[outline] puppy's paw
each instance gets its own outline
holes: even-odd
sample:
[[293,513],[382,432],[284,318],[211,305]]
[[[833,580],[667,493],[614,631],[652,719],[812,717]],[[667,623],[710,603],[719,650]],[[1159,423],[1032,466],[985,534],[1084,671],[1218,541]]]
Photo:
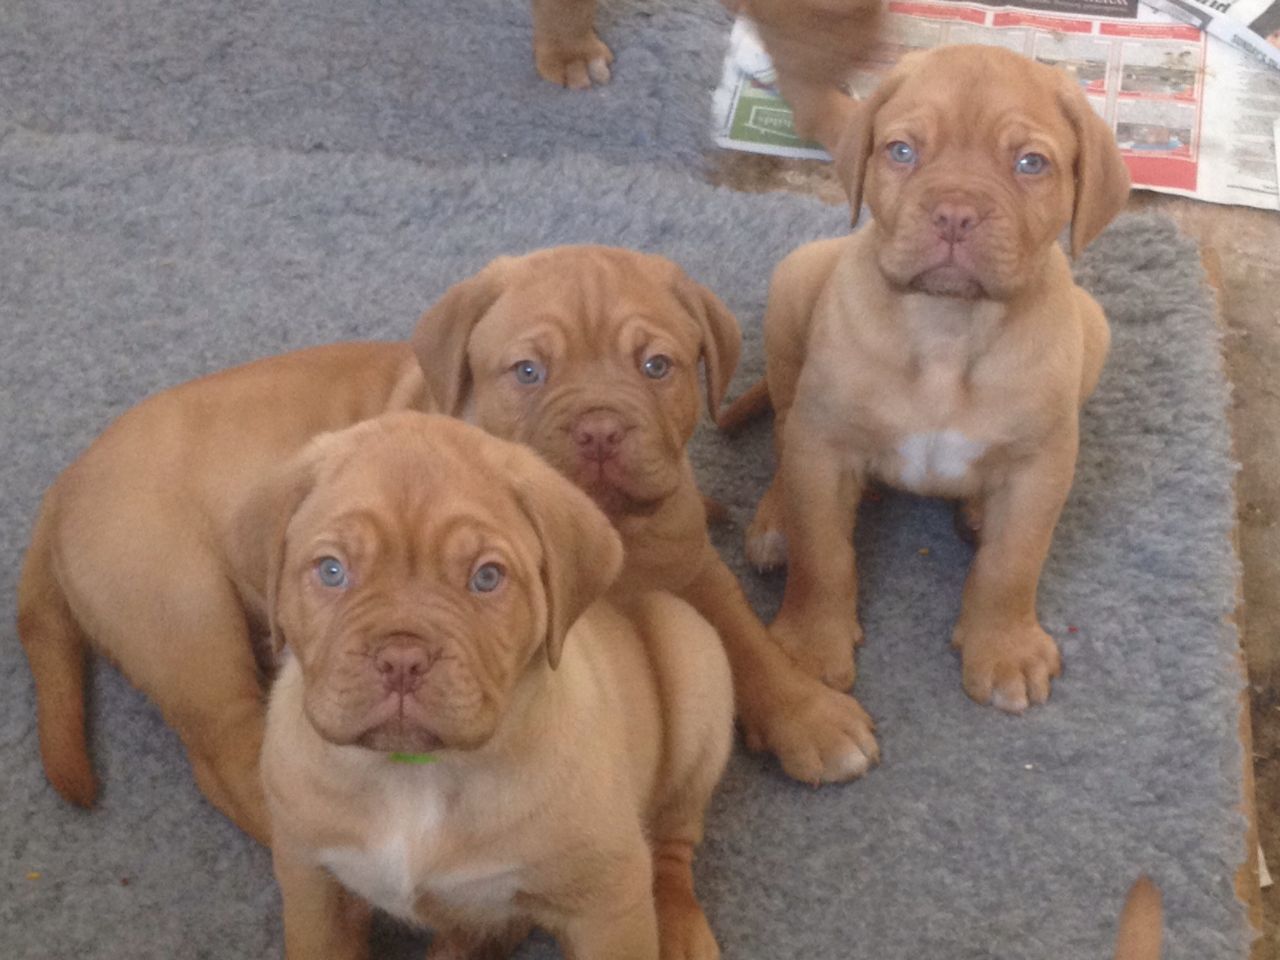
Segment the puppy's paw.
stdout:
[[831,689],[807,676],[797,676],[784,695],[768,706],[768,712],[759,717],[743,718],[744,733],[749,749],[767,750],[776,756],[787,775],[801,782],[812,784],[844,782],[861,776],[880,760],[880,755],[871,718],[854,698]]
[[952,643],[961,650],[964,690],[977,703],[989,704],[1007,712],[1021,714],[1031,705],[1045,703],[1049,698],[1052,679],[1061,673],[1061,657],[1055,641],[1037,624],[997,629],[957,629]]
[[745,553],[749,562],[758,572],[763,573],[784,567],[787,559],[786,538],[780,529],[774,528],[759,530],[754,522],[748,529],[745,544]]
[[762,497],[746,533],[745,552],[748,560],[756,570],[762,573],[784,567],[787,562],[787,544],[783,529],[780,499],[775,480]]
[[583,42],[570,45],[549,41],[535,41],[535,63],[538,73],[547,81],[571,89],[588,89],[593,85],[607,84],[611,78],[610,65],[613,60],[613,55],[607,46],[592,33]]
[[853,651],[863,640],[862,630],[854,615],[847,618],[826,618],[803,622],[786,615],[784,610],[769,628],[770,635],[788,654],[801,670],[837,691],[848,691],[853,685],[856,675]]

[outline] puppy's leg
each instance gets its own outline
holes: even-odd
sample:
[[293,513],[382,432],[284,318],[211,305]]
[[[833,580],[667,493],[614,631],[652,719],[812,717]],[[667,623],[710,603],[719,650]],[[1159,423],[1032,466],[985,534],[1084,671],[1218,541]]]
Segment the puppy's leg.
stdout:
[[[130,658],[128,676],[157,706],[184,742],[197,784],[210,802],[259,843],[269,843],[269,829],[258,764],[265,718],[265,706],[251,639],[239,602],[231,588],[218,575],[188,568],[187,575],[155,589],[155,595],[171,598],[162,611],[153,604],[131,605],[132,614],[116,621],[129,624],[133,650],[146,650],[147,656]],[[103,648],[120,650],[122,643],[115,642]]]
[[794,410],[786,426],[780,472],[785,531],[787,535],[788,573],[782,606],[769,632],[805,670],[836,689],[849,690],[855,679],[853,648],[862,642],[862,631],[857,619],[857,582],[852,536],[861,486],[852,470],[843,467],[836,452],[823,443],[814,426],[797,421]]
[[698,576],[679,594],[717,629],[731,665],[737,714],[749,749],[774,752],[788,776],[806,783],[841,782],[863,775],[880,758],[872,721],[855,699],[826,686],[802,671],[770,637],[745,597],[738,581],[708,541],[703,548],[707,558]]
[[610,80],[609,65],[614,57],[608,47],[599,40],[594,28],[596,0],[533,0],[534,42],[535,65],[540,75],[549,82],[575,89],[587,89],[594,83],[603,84]]
[[653,873],[649,847],[638,829],[628,854],[612,859],[610,873],[594,877],[592,897],[577,908],[558,932],[561,946],[570,960],[658,960],[660,955],[657,917],[652,887]]
[[37,702],[37,720],[42,761],[49,783],[70,803],[89,808],[96,798],[97,784],[88,753],[85,725],[85,683],[87,640],[74,618],[53,570],[49,534],[49,506],[43,508],[25,561],[18,589],[18,631],[33,677]]
[[964,587],[961,614],[953,635],[953,644],[961,651],[964,689],[973,699],[1016,714],[1049,698],[1051,679],[1061,672],[1060,654],[1054,641],[1040,626],[1036,612],[1036,593],[1040,574],[1062,506],[1067,498],[1074,468],[1076,444],[1073,425],[1071,435],[1003,478],[1001,483],[985,493],[982,502],[982,531],[980,544]]
[[282,893],[286,960],[365,960],[369,955],[369,938],[371,911],[367,904],[346,890],[325,869],[300,862],[289,854],[282,844],[273,849],[273,867]]

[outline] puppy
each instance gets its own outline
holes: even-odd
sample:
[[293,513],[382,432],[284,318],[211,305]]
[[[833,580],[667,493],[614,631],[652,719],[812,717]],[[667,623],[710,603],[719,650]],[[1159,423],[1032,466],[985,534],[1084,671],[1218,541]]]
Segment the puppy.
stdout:
[[[640,378],[639,362],[609,337],[644,325],[674,338],[668,354],[684,363],[652,382],[655,407],[631,441],[654,432],[662,440],[628,489],[640,512],[615,512],[631,556],[619,592],[643,592],[666,577],[713,614],[735,660],[744,729],[750,745],[776,751],[788,773],[809,781],[840,779],[864,770],[875,743],[859,705],[800,673],[766,633],[707,539],[702,507],[683,449],[697,410],[696,364],[705,356],[716,403],[737,359],[737,326],[715,297],[662,258],[602,248],[565,248],[502,261],[454,289],[423,319],[415,344],[434,381],[429,391],[418,359],[407,343],[346,344],[299,351],[232,369],[161,392],[121,416],[50,486],[37,519],[18,590],[18,629],[35,681],[42,758],[50,783],[70,802],[91,806],[97,790],[83,732],[85,653],[91,648],[107,656],[154,701],[183,741],[199,785],[211,803],[264,844],[269,836],[257,765],[264,711],[263,679],[272,669],[259,644],[268,624],[262,573],[252,571],[256,534],[233,523],[258,480],[314,437],[393,410],[437,408],[432,389],[454,413],[473,392],[465,358],[474,319],[500,299],[496,316],[526,315],[547,336],[561,336],[565,347],[555,355],[554,383],[598,376],[604,364],[623,360],[632,379]],[[551,428],[537,432],[537,410],[521,408],[516,420],[502,422],[495,394],[484,400],[482,420],[509,436],[536,437],[546,452],[568,437]],[[515,404],[525,388],[511,375],[503,388]],[[565,351],[582,340],[581,355]]]
[[[694,283],[669,260],[606,248],[559,248],[516,259],[499,259],[476,276],[453,287],[424,317],[412,339],[439,411],[464,417],[495,435],[526,443],[590,494],[622,534],[627,560],[612,594],[634,595],[655,589],[676,593],[718,629],[733,669],[738,714],[749,747],[774,751],[788,774],[809,783],[850,779],[865,772],[878,756],[871,722],[859,705],[804,674],[771,639],[708,538],[705,509],[685,449],[699,417],[699,366],[703,370],[708,408],[715,413],[736,365],[741,340],[736,320],[712,292]],[[565,281],[565,264],[586,257],[595,267],[572,286]]]
[[872,479],[921,494],[959,499],[979,541],[952,641],[962,654],[964,688],[974,700],[1016,713],[1045,700],[1060,668],[1059,648],[1037,622],[1036,584],[1072,480],[1078,441],[1078,410],[1098,381],[1110,337],[1098,304],[1075,284],[1056,237],[1070,223],[1072,255],[1078,254],[1123,207],[1129,178],[1110,130],[1070,79],[1053,69],[999,48],[955,46],[909,55],[890,73],[845,132],[836,161],[856,215],[864,196],[875,219],[852,237],[807,244],[784,259],[772,278],[765,321],[767,394],[774,406],[779,467],[748,532],[747,551],[758,568],[789,564],[785,597],[770,632],[806,669],[838,689],[854,682],[853,646],[861,641],[852,532],[860,492]]
[[397,412],[317,439],[251,497],[240,520],[264,542],[272,640],[289,651],[269,703],[261,772],[272,820],[273,856],[283,895],[287,957],[365,957],[369,904],[437,931],[432,956],[471,956],[513,947],[533,923],[555,934],[570,957],[639,960],[661,957],[714,958],[719,952],[694,894],[690,864],[709,798],[727,760],[732,738],[732,685],[716,632],[687,605],[663,593],[637,597],[625,609],[599,599],[623,565],[620,538],[587,496],[528,450],[446,417]]
[[[779,87],[795,112],[797,129],[828,144],[827,132],[833,129],[830,119],[836,111],[842,114],[852,101],[838,89],[855,60],[868,48],[876,35],[882,12],[882,0],[720,0],[730,12],[747,14],[757,25],[779,75]],[[576,90],[609,82],[613,54],[595,33],[595,0],[533,0],[535,69],[546,81]]]

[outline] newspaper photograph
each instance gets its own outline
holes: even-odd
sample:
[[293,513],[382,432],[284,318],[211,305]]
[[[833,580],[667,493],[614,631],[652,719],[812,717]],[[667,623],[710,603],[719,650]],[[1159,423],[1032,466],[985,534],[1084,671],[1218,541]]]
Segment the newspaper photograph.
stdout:
[[[1280,30],[1280,0],[1209,0],[1214,9],[1195,22],[1134,0],[1022,0],[1008,4],[931,0],[891,0],[880,40],[852,72],[845,86],[854,96],[865,97],[905,52],[947,44],[972,43],[1004,46],[1069,73],[1078,83],[1094,108],[1112,127],[1136,187],[1222,203],[1280,210],[1280,163],[1277,152],[1277,131],[1280,127],[1280,47],[1270,47]],[[751,24],[741,19],[734,25],[721,83],[712,101],[717,142],[724,147],[789,157],[828,158],[821,147],[796,136],[789,109],[776,91],[772,66]],[[1156,3],[1199,8],[1201,0],[1152,0]],[[1275,51],[1275,64],[1256,50],[1260,43]],[[1220,37],[1226,29],[1234,30],[1235,42]],[[1217,35],[1208,27],[1221,20]]]

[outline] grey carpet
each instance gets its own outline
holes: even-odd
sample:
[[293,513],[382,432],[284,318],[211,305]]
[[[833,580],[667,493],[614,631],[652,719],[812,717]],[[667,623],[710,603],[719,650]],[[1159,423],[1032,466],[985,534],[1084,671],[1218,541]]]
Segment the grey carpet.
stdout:
[[[724,296],[751,333],[739,387],[760,370],[758,328],[769,269],[799,242],[844,231],[845,215],[808,199],[717,191],[677,167],[694,156],[700,125],[684,126],[682,109],[655,106],[632,163],[615,99],[632,98],[623,67],[669,51],[660,21],[692,12],[624,1],[613,14],[620,84],[596,95],[606,140],[578,127],[593,115],[569,95],[535,89],[524,36],[429,80],[447,92],[508,89],[540,107],[503,126],[483,116],[435,147],[414,133],[416,99],[429,87],[378,72],[412,48],[392,28],[317,33],[307,16],[369,18],[411,31],[419,14],[468,37],[464,4],[425,1],[365,8],[283,5],[223,15],[233,66],[202,59],[185,82],[162,84],[167,61],[144,50],[215,42],[191,3],[172,6],[7,3],[0,44],[0,117],[22,121],[0,132],[0,539],[9,563],[0,580],[0,610],[13,611],[15,576],[41,490],[112,417],[152,390],[262,354],[348,337],[401,337],[435,295],[494,256],[562,242],[603,241],[665,253]],[[1049,706],[1016,720],[972,705],[960,691],[958,662],[946,645],[969,552],[954,538],[945,506],[897,496],[866,506],[859,532],[867,635],[857,693],[879,722],[885,764],[860,783],[816,791],[785,781],[769,759],[737,755],[715,804],[698,881],[728,959],[1106,958],[1123,889],[1143,869],[1166,888],[1170,960],[1236,960],[1244,955],[1246,923],[1232,886],[1243,853],[1235,654],[1231,472],[1217,336],[1195,249],[1160,218],[1125,218],[1090,249],[1079,270],[1113,317],[1115,350],[1086,418],[1079,477],[1041,586],[1041,612],[1068,663]],[[67,808],[46,785],[38,764],[29,678],[8,615],[0,628],[0,958],[261,958],[279,954],[279,906],[267,858],[201,801],[177,745],[152,708],[108,666],[97,669],[93,691],[94,753],[104,785],[101,807],[89,814]],[[740,533],[768,471],[767,423],[733,442],[704,431],[694,455],[708,491],[732,506],[735,524],[717,536],[766,616],[777,606],[781,583],[747,574],[739,556]],[[378,933],[383,957],[415,957],[422,942],[388,925]],[[312,63],[371,49],[366,70],[306,74]],[[286,103],[259,114],[253,91],[276,90]],[[333,149],[309,152],[307,116]],[[462,163],[466,135],[489,160]],[[445,54],[468,48],[423,32]]]
[[718,82],[730,17],[715,0],[603,0],[599,33],[616,53],[615,84],[571,96],[539,79],[533,67],[529,0],[188,0],[102,0],[6,0],[0,7],[0,119],[47,132],[92,132],[178,144],[252,143],[306,151],[376,151],[395,156],[460,160],[511,155],[548,158],[568,144],[616,159],[691,163],[708,143],[708,91]]
[[[739,755],[716,802],[699,874],[706,903],[729,957],[1103,957],[1122,890],[1139,870],[1150,870],[1168,891],[1172,960],[1241,957],[1243,929],[1231,882],[1242,853],[1233,630],[1223,624],[1233,596],[1230,476],[1216,335],[1193,248],[1162,219],[1126,218],[1097,243],[1081,267],[1114,319],[1115,351],[1087,417],[1079,478],[1043,581],[1041,612],[1062,643],[1068,668],[1049,706],[1015,720],[967,701],[946,642],[969,552],[952,535],[949,511],[928,501],[892,497],[865,509],[860,537],[868,644],[860,658],[859,696],[879,721],[886,763],[861,783],[816,791],[785,781],[769,761]],[[760,366],[758,327],[769,266],[800,241],[843,231],[842,212],[796,197],[735,195],[678,174],[566,156],[558,164],[575,188],[523,161],[445,172],[379,157],[306,156],[260,149],[193,150],[15,133],[0,145],[0,287],[6,292],[5,455],[0,464],[0,536],[12,563],[0,583],[0,607],[12,610],[15,569],[41,489],[109,419],[152,389],[264,353],[353,336],[398,337],[445,286],[499,253],[570,241],[608,241],[667,253],[723,295],[751,330],[741,384]],[[152,709],[109,668],[98,669],[94,694],[95,754],[105,785],[102,807],[89,815],[65,807],[44,783],[37,761],[28,674],[8,625],[0,649],[0,761],[6,774],[0,829],[8,856],[0,887],[0,957],[266,957],[276,944],[278,906],[266,857],[200,801],[177,746]],[[768,467],[767,425],[733,442],[704,432],[695,456],[709,492],[733,506],[736,524],[720,538],[762,612],[772,612],[780,586],[745,572],[737,544]],[[413,955],[403,936],[384,931],[390,957]]]

